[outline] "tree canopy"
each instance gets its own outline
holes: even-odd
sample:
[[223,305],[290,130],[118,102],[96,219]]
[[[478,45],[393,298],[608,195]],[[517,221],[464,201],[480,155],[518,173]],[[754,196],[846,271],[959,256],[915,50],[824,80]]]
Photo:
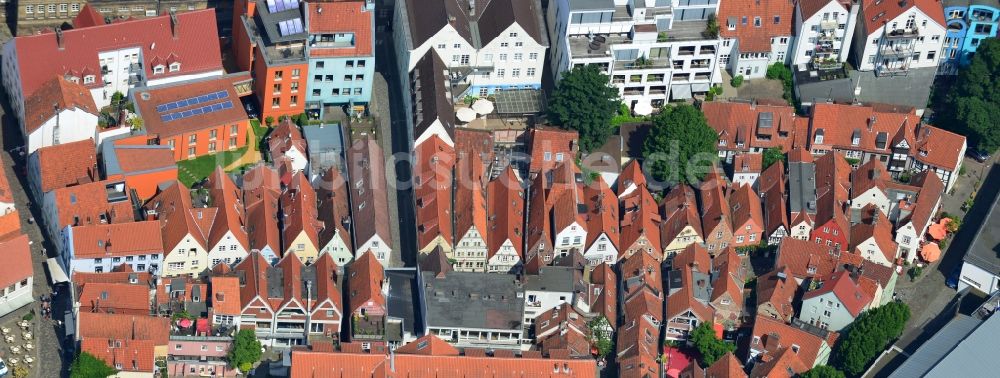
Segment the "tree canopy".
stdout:
[[978,148],[990,152],[996,151],[1000,144],[1000,117],[996,117],[995,111],[1000,107],[1000,39],[994,38],[982,39],[969,66],[960,71],[957,82],[953,88],[949,100],[959,131],[963,131],[976,142]]
[[864,372],[867,365],[884,350],[887,345],[901,335],[910,316],[910,309],[906,304],[899,302],[891,302],[885,305],[862,313],[846,330],[846,336],[842,336],[834,355],[837,367],[849,376],[857,376]]
[[727,353],[735,351],[735,344],[726,342],[716,337],[715,330],[710,322],[703,322],[690,333],[690,340],[699,354],[702,366],[710,366]]
[[253,330],[247,329],[243,329],[238,332],[235,337],[231,348],[228,355],[229,362],[231,366],[238,368],[242,371],[248,371],[252,366],[252,364],[260,360],[262,354],[260,341],[259,343]]
[[619,106],[618,90],[610,86],[608,76],[602,73],[596,65],[576,66],[572,70],[564,72],[562,77],[549,100],[548,107],[548,120],[552,123],[561,127],[578,131],[580,135],[580,145],[584,151],[590,151],[603,145],[613,131],[610,122]]
[[81,352],[74,361],[70,368],[70,378],[86,378],[107,377],[115,374],[118,372],[102,360],[86,352]]
[[801,378],[845,378],[844,373],[840,371],[833,367],[826,365],[819,365],[798,376]]
[[643,157],[650,172],[656,180],[668,183],[694,183],[703,179],[717,157],[716,152],[717,136],[714,130],[709,127],[705,118],[701,111],[690,105],[684,104],[674,107],[664,108],[661,113],[653,118],[653,126],[643,146]]
[[763,164],[762,168],[765,169],[777,162],[785,160],[785,156],[780,147],[773,147],[767,149],[763,151]]

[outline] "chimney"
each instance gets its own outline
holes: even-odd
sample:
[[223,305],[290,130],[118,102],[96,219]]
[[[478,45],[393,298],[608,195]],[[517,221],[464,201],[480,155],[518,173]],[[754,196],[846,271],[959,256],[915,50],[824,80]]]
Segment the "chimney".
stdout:
[[57,44],[59,50],[63,50],[64,48],[63,33],[62,29],[57,27],[56,29],[55,27],[55,33]]
[[179,22],[176,13],[172,12],[170,14],[170,21],[172,34],[174,39],[177,39],[178,37]]
[[874,123],[876,122],[876,115],[874,114],[872,114],[868,122],[868,131],[872,131]]

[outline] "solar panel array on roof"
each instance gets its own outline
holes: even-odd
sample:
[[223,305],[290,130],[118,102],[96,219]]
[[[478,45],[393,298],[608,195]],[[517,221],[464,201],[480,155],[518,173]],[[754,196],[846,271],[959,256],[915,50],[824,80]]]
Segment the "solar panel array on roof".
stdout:
[[223,90],[207,94],[193,97],[169,103],[158,105],[156,109],[158,113],[162,113],[168,111],[195,105],[206,102],[211,101],[228,98],[228,91]]
[[267,6],[270,13],[274,13],[298,8],[298,0],[267,0]]
[[181,119],[193,116],[211,113],[216,111],[225,110],[233,108],[233,104],[232,101],[226,100],[228,101],[202,106],[200,107],[161,115],[161,119],[163,122],[167,122]]
[[282,21],[278,23],[279,29],[281,36],[287,36],[302,33],[303,29],[302,20],[298,18],[290,20]]

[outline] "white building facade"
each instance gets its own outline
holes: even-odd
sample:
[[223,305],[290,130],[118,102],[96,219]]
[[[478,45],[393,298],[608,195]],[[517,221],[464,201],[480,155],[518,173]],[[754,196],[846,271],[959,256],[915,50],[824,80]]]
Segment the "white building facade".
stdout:
[[795,28],[797,35],[791,57],[791,63],[796,66],[811,64],[811,68],[839,68],[846,60],[850,52],[860,8],[859,3],[855,2],[848,8],[838,0],[808,0],[796,2],[795,11]]
[[883,2],[876,0],[865,0],[859,16],[852,47],[856,68],[861,71],[874,71],[879,76],[905,75],[909,69],[937,67],[945,33],[943,10],[938,2],[929,2],[921,3],[931,5],[924,8],[920,7],[921,2],[899,2],[899,6],[888,7],[889,11],[879,5]]

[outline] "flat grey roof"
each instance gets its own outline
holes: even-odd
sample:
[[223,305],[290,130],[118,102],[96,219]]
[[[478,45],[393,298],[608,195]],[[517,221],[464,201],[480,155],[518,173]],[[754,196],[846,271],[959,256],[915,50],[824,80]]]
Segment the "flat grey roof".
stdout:
[[615,7],[613,0],[569,0],[569,6],[571,11],[598,10],[613,10]]
[[[805,209],[808,209],[807,213],[814,214],[816,211],[815,205],[816,201],[815,163],[791,162],[789,164],[788,184],[789,188],[789,211],[793,213],[801,212]],[[810,203],[813,204],[812,208],[808,208]]]
[[526,275],[525,290],[530,291],[567,292],[572,292],[574,288],[574,268],[561,266],[551,266],[541,268],[538,275]]
[[[122,136],[108,139],[103,142],[100,147],[102,163],[105,169],[105,175],[109,176],[123,173],[116,151],[119,149],[147,149],[151,150],[160,149],[169,149],[170,147],[166,145],[127,145],[115,146],[114,141],[131,135],[127,134]],[[168,169],[170,167],[161,167],[163,168],[153,169],[145,171],[135,172],[136,173],[144,173],[160,171]]]
[[1000,274],[1000,234],[1000,215],[997,211],[1000,195],[995,195],[991,206],[986,216],[980,225],[970,246],[965,255],[964,261],[975,265],[985,270],[994,274]]
[[1000,360],[996,359],[995,339],[1000,333],[1000,316],[992,316],[984,321],[964,315],[958,315],[907,359],[890,377],[970,377],[987,376],[1000,369]]
[[345,149],[342,130],[342,126],[338,124],[328,124],[318,126],[312,125],[302,127],[303,138],[306,140],[309,160],[313,170],[314,171],[324,170],[332,166],[343,168],[343,153]]
[[433,272],[422,272],[428,327],[510,330],[519,330],[522,325],[524,299],[517,296],[521,289],[513,275],[475,273],[469,272],[449,272],[443,277],[436,277]]
[[506,90],[495,92],[494,97],[495,97],[496,111],[499,114],[533,114],[542,111],[542,91],[539,89],[517,89],[515,90]]
[[416,335],[422,332],[416,309],[419,302],[418,297],[419,294],[413,289],[416,287],[417,273],[415,269],[410,268],[390,269],[384,270],[389,287],[386,297],[388,316],[394,318],[402,319],[402,332]]

